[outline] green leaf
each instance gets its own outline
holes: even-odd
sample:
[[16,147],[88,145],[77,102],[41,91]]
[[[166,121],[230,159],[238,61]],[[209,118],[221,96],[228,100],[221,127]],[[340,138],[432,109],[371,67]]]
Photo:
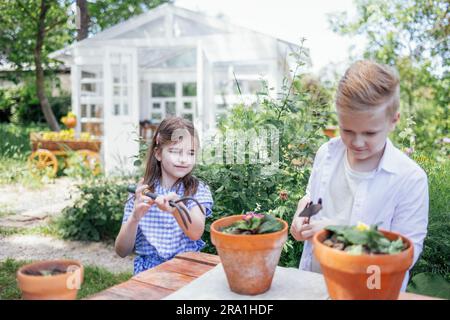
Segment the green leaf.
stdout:
[[446,299],[450,299],[450,283],[443,277],[441,275],[427,272],[423,273],[416,274],[411,280],[407,288],[407,292],[431,296]]
[[275,219],[273,220],[268,220],[263,223],[260,227],[258,231],[259,235],[260,234],[275,232],[281,230],[283,226],[281,222]]
[[345,250],[348,254],[353,255],[362,255],[363,253],[363,246],[361,245],[350,245],[352,246],[348,246]]

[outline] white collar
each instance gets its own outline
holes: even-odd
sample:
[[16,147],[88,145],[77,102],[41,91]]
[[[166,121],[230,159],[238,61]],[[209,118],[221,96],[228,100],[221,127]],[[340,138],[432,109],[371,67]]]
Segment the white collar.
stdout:
[[[389,173],[394,173],[399,172],[398,164],[397,166],[398,151],[392,143],[389,138],[387,138],[385,147],[382,158],[381,158],[378,166],[376,172],[383,170]],[[341,138],[342,137],[334,137],[329,142],[329,147],[328,152],[332,155],[339,151],[344,152],[346,147]]]

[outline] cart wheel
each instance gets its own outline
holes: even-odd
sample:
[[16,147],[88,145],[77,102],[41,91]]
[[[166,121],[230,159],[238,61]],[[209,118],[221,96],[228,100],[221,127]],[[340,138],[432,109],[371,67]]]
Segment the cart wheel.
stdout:
[[101,171],[101,165],[100,158],[98,153],[90,150],[79,150],[78,149],[77,154],[81,156],[83,161],[84,165],[91,170],[94,175],[98,175]]
[[29,156],[28,160],[28,164],[32,174],[34,174],[38,171],[44,170],[49,167],[52,178],[56,175],[58,168],[58,162],[56,157],[53,153],[48,150],[44,149],[39,149],[34,152]]

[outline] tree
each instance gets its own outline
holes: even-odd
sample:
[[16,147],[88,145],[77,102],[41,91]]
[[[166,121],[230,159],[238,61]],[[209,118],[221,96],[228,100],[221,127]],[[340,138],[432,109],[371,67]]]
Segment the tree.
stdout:
[[48,53],[58,49],[68,41],[69,37],[67,25],[67,12],[69,1],[43,0],[4,0],[0,2],[0,61],[10,63],[18,72],[34,70],[36,86],[36,91],[42,111],[48,124],[52,130],[59,131],[59,125],[52,111],[45,93],[44,70],[51,70],[51,64],[47,57]]
[[101,1],[96,1],[88,2],[88,10],[91,20],[90,32],[94,34],[108,27],[115,25],[120,22],[124,21],[138,14],[140,14],[167,2],[172,2],[172,0],[105,0]]
[[89,17],[87,0],[76,0],[76,5],[77,9],[76,13],[77,17],[76,21],[77,23],[77,31],[78,29],[76,41],[80,41],[88,37],[89,27],[90,17]]
[[350,20],[346,13],[335,14],[330,17],[330,22],[335,32],[345,35],[363,35],[368,40],[364,55],[365,58],[371,58],[383,63],[394,65],[399,71],[401,80],[402,101],[407,105],[410,112],[416,110],[418,103],[425,97],[433,99],[436,105],[446,109],[449,104],[448,90],[449,83],[450,53],[449,49],[450,43],[449,9],[450,3],[446,0],[356,0],[357,14],[356,19]]
[[[59,126],[50,106],[45,93],[45,78],[51,75],[58,66],[57,62],[49,59],[48,54],[69,44],[76,39],[80,41],[89,35],[143,12],[167,1],[163,0],[142,1],[138,0],[110,0],[89,2],[85,0],[1,0],[0,5],[0,64],[9,64],[15,71],[10,74],[9,79],[18,82],[23,80],[23,73],[33,71],[36,84],[36,91],[42,111],[48,124],[52,130],[59,131]],[[75,35],[75,28],[68,22],[73,19],[68,16],[71,12],[70,8],[75,3],[78,7],[80,16],[77,17],[79,28]]]

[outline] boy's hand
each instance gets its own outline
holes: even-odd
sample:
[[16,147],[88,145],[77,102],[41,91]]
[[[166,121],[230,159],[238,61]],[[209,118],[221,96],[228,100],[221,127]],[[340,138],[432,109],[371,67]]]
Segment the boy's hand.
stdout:
[[135,193],[135,203],[134,210],[131,218],[138,222],[144,217],[148,210],[155,202],[153,199],[142,194],[143,191],[148,188],[148,185],[138,184],[138,186]]
[[175,212],[176,208],[169,205],[169,201],[172,200],[176,200],[180,197],[176,194],[177,193],[171,192],[170,193],[164,196],[159,196],[155,199],[155,203],[161,211],[166,211],[173,214]]
[[308,203],[311,201],[309,196],[305,195],[299,202],[297,208],[294,218],[291,225],[290,232],[293,237],[298,241],[303,241],[307,240],[302,234],[303,232],[311,229],[310,225],[308,224],[303,224],[304,222],[307,218],[305,217],[300,217],[298,216],[301,211],[304,210]]
[[[297,235],[299,239],[295,239],[301,241],[309,240],[318,232],[330,225],[336,224],[334,221],[329,219],[323,218],[323,219],[312,221],[308,224],[302,225],[298,228],[298,232]],[[300,217],[304,220],[306,218]],[[293,233],[294,239],[295,237]],[[292,230],[291,233],[292,235]]]
[[306,195],[299,201],[297,209],[293,221],[291,225],[290,233],[297,241],[301,241],[310,240],[314,235],[317,232],[329,225],[334,224],[333,220],[328,219],[324,219],[312,221],[308,224],[303,224],[308,217],[300,217],[298,216],[301,211],[305,209],[306,205],[312,200]]

